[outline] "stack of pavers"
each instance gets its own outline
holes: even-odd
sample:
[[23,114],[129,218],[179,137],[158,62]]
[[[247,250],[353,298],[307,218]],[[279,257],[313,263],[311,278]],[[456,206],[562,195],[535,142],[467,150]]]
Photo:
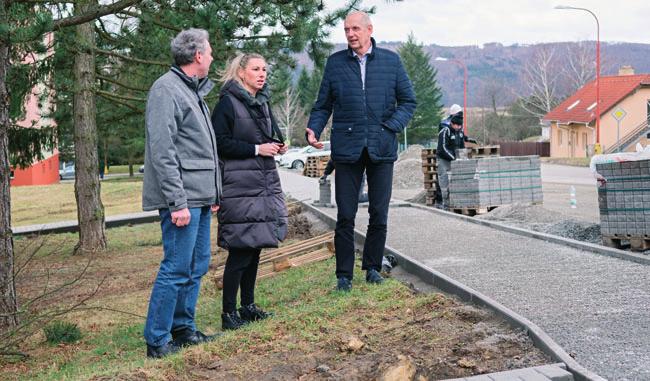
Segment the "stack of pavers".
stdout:
[[450,195],[450,210],[467,215],[483,214],[499,206],[516,203],[533,204],[542,203],[543,199],[539,156],[524,156],[502,157],[494,156],[490,157],[452,161],[451,166],[450,185],[449,189]]
[[438,177],[437,176],[436,149],[422,149],[421,153],[422,163],[422,170],[424,177],[424,187],[426,191],[425,199],[426,205],[431,206],[435,204]]
[[619,248],[623,246],[624,241],[629,241],[632,250],[643,251],[650,249],[650,160],[606,163],[596,165],[597,172],[605,178],[606,182],[598,187],[598,195],[603,245]]
[[325,169],[330,158],[330,156],[308,156],[306,163],[303,170],[303,176],[318,178],[316,177],[322,177]]

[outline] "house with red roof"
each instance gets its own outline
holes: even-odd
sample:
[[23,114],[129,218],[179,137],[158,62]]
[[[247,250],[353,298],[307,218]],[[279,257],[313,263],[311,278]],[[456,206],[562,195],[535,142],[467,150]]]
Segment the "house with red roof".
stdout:
[[[636,143],[648,144],[650,130],[648,123],[650,116],[650,74],[635,74],[631,66],[623,66],[617,76],[600,76],[600,144],[604,153],[633,150]],[[596,141],[596,80],[585,85],[548,113],[541,119],[550,124],[550,157],[588,157]]]

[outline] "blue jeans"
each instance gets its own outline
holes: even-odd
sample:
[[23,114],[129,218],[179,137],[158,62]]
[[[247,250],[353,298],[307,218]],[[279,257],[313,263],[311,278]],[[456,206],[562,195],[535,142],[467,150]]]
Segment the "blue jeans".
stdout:
[[210,207],[189,208],[191,216],[189,225],[182,227],[178,227],[171,222],[171,213],[169,209],[160,209],[162,236],[164,255],[152,292],[144,332],[145,341],[151,346],[161,346],[171,341],[171,331],[188,329],[195,331],[195,309],[200,288],[200,282],[203,275],[207,273],[210,259],[210,232],[211,216]]

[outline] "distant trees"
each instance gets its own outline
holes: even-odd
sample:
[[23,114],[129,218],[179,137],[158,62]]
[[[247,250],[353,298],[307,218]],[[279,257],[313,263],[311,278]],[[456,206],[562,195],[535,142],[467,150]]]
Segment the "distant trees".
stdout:
[[399,135],[407,134],[407,141],[414,143],[425,143],[430,141],[436,137],[436,132],[442,116],[442,91],[438,84],[436,79],[437,71],[431,64],[431,55],[424,51],[423,45],[417,42],[415,36],[411,33],[408,37],[406,42],[397,50],[401,58],[406,71],[412,83],[417,101],[417,107],[413,117],[404,133]]

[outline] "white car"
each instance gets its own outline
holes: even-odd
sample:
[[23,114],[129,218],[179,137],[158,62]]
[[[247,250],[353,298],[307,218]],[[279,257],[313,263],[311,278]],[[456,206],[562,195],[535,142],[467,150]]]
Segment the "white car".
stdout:
[[323,142],[324,146],[322,149],[318,149],[311,146],[308,146],[294,152],[288,152],[281,156],[279,163],[282,166],[294,169],[303,169],[306,162],[308,156],[331,156],[330,143],[331,142],[327,141]]

